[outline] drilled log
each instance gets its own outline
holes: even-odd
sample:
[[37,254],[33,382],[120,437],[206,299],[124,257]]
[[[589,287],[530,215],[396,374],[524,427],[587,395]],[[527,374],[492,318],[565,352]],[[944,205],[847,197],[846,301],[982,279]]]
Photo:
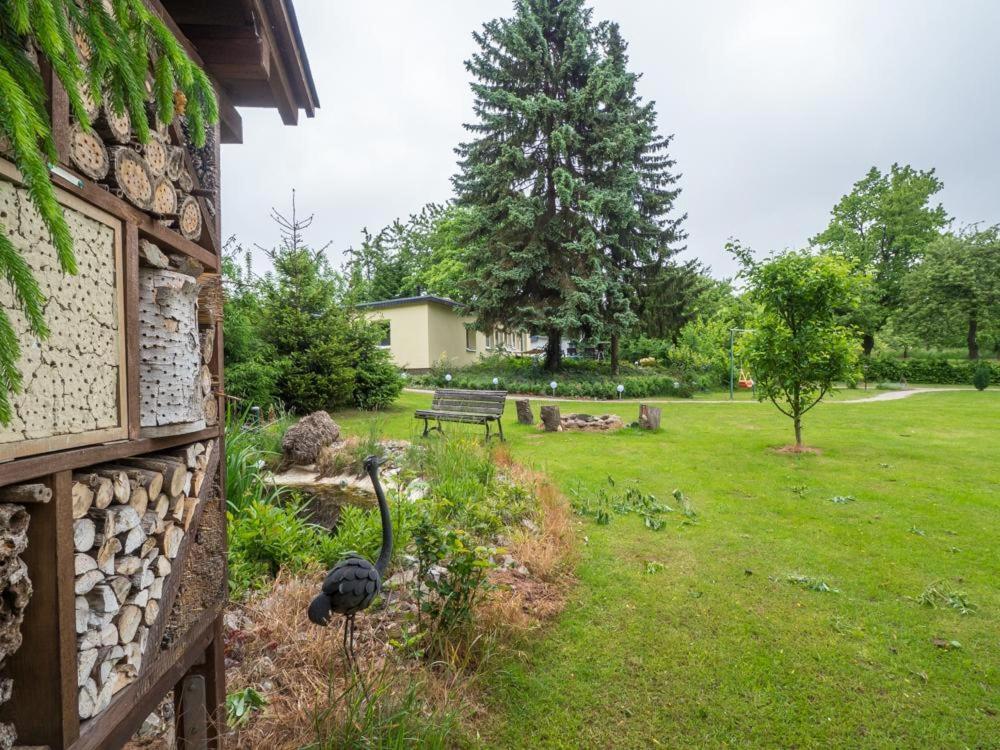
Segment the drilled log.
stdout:
[[70,159],[74,166],[85,176],[92,180],[104,180],[108,175],[111,163],[110,156],[101,138],[94,131],[86,131],[78,124],[74,123],[70,130]]
[[38,483],[13,485],[4,487],[0,487],[0,503],[46,503],[50,501],[52,497],[52,490],[45,485]]
[[106,180],[124,199],[143,210],[147,210],[152,206],[153,190],[153,179],[143,158],[131,148],[122,146],[110,148],[109,152],[111,167]]
[[200,238],[202,231],[202,220],[200,207],[195,199],[186,193],[179,197],[177,212],[177,229],[182,236],[196,242]]
[[150,212],[159,218],[164,219],[175,220],[178,216],[178,202],[176,190],[170,181],[164,176],[154,178],[153,195]]
[[100,115],[96,120],[94,124],[96,131],[107,140],[120,144],[128,144],[132,137],[131,118],[127,110],[123,108],[120,113],[116,110],[109,96],[105,95]]
[[147,143],[140,146],[139,147],[153,177],[158,178],[165,176],[167,164],[169,156],[167,146],[158,134],[152,133]]

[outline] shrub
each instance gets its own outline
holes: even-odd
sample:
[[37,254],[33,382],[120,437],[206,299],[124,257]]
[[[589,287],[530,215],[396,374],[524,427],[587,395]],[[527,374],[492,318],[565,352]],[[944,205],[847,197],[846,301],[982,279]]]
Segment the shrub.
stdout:
[[263,362],[254,360],[237,363],[226,368],[225,376],[227,393],[251,405],[257,405],[264,408],[277,402],[277,382],[287,364],[285,360]]
[[974,385],[978,390],[982,391],[986,389],[990,383],[992,372],[990,365],[984,361],[980,361],[975,368],[972,381]]
[[989,384],[1000,384],[1000,364],[983,360],[975,361],[947,359],[943,357],[913,358],[904,360],[882,355],[870,357],[861,363],[867,382],[896,382],[925,383],[949,385],[964,385],[972,382],[976,369],[981,365],[989,372]]

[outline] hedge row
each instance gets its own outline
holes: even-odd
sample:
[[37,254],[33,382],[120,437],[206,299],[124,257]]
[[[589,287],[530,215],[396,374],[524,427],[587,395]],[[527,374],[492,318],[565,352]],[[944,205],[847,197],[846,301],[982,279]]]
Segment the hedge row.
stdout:
[[[957,385],[968,385],[972,383],[974,371],[980,362],[943,359],[901,359],[890,357],[873,357],[862,365],[868,383],[887,382],[897,382]],[[987,362],[991,372],[990,383],[1000,385],[1000,363],[993,361]]]
[[[617,385],[624,385],[623,398],[641,398],[660,396],[690,397],[693,392],[692,386],[678,381],[671,376],[663,375],[625,376],[618,379],[599,379],[578,381],[561,379],[556,375],[557,386],[555,396],[560,397],[577,397],[601,399],[614,399],[618,397]],[[492,377],[465,374],[458,371],[448,383],[443,377],[427,375],[411,377],[410,384],[419,387],[449,387],[463,389],[482,390],[505,389],[512,393],[535,394],[544,396],[553,394],[549,384],[551,379],[539,380],[501,378],[499,383],[495,385]]]

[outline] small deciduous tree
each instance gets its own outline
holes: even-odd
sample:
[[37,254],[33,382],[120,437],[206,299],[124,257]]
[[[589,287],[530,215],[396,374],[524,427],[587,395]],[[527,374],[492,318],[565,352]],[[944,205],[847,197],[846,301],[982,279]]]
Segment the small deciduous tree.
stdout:
[[743,276],[749,281],[748,296],[755,309],[750,323],[752,330],[741,340],[741,355],[756,382],[757,395],[760,400],[770,400],[778,410],[793,420],[796,450],[802,450],[802,419],[838,382],[851,377],[856,373],[859,352],[853,327],[843,322],[858,306],[864,286],[863,278],[854,273],[851,262],[833,253],[814,254],[808,251],[787,251],[764,262],[755,262],[748,251],[736,247],[735,252],[744,265]]

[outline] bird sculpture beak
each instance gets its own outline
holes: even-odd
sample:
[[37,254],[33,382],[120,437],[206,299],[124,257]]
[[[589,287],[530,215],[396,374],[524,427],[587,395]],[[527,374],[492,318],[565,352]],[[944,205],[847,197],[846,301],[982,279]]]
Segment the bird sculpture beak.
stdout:
[[369,455],[364,459],[363,463],[366,470],[370,472],[377,468],[385,462],[385,458],[375,455]]

